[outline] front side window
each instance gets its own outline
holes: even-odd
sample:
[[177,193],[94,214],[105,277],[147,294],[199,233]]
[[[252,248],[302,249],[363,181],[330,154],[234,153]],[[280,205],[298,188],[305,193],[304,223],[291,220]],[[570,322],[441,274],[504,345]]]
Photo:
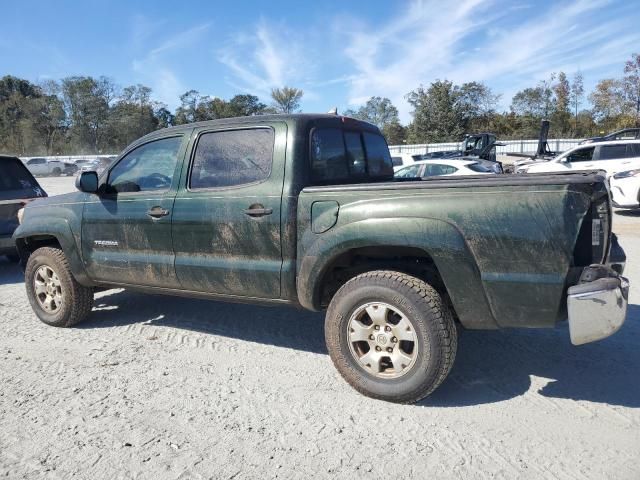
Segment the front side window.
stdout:
[[177,162],[177,155],[182,141],[182,137],[173,137],[150,142],[136,148],[124,156],[110,172],[108,182],[110,189],[116,192],[131,192],[168,190],[171,186]]
[[271,172],[273,158],[274,140],[274,131],[269,128],[256,128],[254,129],[231,130],[205,133],[200,136],[195,152],[190,179],[190,188],[194,189],[227,187],[253,183],[261,181],[269,177]]
[[599,160],[610,160],[621,159],[626,157],[627,146],[624,144],[619,145],[606,145],[600,146],[599,155]]
[[566,161],[573,163],[574,162],[583,162],[592,160],[595,147],[589,147],[585,148],[579,149],[567,155]]

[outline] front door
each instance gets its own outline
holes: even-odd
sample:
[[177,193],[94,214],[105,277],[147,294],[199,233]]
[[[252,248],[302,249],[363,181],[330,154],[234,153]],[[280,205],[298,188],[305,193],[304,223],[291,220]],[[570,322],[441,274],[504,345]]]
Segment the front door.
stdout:
[[174,266],[171,230],[171,215],[186,141],[180,135],[147,142],[132,149],[111,168],[106,183],[101,189],[102,193],[85,204],[82,225],[82,248],[87,270],[90,276],[100,282],[149,286],[178,287]]
[[194,147],[190,167],[176,197],[173,216],[173,242],[176,258],[175,262],[177,277],[184,289],[217,294],[270,299],[279,298],[282,263],[281,240],[281,197],[283,184],[286,125],[280,122],[257,128],[233,128],[222,130],[200,130],[193,141]]

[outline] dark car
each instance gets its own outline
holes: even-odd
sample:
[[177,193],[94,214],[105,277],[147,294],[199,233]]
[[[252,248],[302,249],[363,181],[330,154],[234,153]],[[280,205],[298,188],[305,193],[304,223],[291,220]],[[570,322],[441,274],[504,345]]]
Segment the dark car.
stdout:
[[605,136],[600,136],[588,138],[580,142],[580,144],[584,144],[597,142],[617,140],[633,140],[640,139],[640,128],[628,128],[622,130],[616,131]]
[[18,259],[15,243],[12,236],[19,223],[18,218],[18,212],[30,199],[47,196],[42,188],[20,160],[16,157],[0,155],[0,255],[5,255],[12,260]]

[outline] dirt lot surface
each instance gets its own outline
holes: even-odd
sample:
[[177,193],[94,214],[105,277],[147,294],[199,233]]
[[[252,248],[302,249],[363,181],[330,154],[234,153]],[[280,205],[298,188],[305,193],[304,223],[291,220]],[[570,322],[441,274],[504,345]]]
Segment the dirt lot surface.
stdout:
[[[368,399],[354,392],[336,373],[323,346],[323,315],[289,309],[236,305],[168,297],[155,297],[115,290],[99,293],[91,320],[73,329],[53,329],[36,320],[25,296],[22,273],[16,266],[0,262],[0,478],[181,478],[480,478],[639,479],[640,469],[640,216],[616,213],[614,226],[630,259],[626,273],[633,284],[628,319],[621,331],[609,339],[580,347],[571,346],[566,329],[531,331],[463,332],[453,372],[435,394],[416,406],[401,406]],[[51,194],[72,190],[72,179],[43,179],[42,184]]]

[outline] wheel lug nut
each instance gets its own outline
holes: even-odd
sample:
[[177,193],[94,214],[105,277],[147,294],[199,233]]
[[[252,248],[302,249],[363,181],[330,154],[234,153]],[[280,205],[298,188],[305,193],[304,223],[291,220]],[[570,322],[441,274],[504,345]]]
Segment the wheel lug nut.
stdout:
[[397,339],[396,337],[392,337],[392,341],[393,343],[397,343]]
[[388,349],[387,347],[387,352],[391,353],[393,350],[390,346]]
[[374,328],[375,330],[379,330],[381,328],[377,325],[375,325]]
[[385,331],[387,332],[391,331],[391,328],[389,326],[385,326]]
[[381,347],[378,346],[374,347],[376,348],[376,351],[381,351]]
[[374,340],[375,339],[374,335],[370,335],[369,338],[370,340]]

